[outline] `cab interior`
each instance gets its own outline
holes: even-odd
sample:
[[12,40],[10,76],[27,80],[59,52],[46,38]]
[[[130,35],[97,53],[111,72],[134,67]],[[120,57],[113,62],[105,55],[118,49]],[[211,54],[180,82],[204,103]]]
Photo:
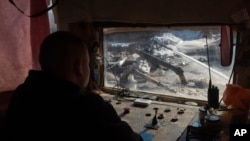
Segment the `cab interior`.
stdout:
[[[0,127],[2,127],[4,117],[12,92],[25,78],[30,69],[41,69],[38,62],[39,46],[45,36],[52,32],[59,30],[71,31],[81,37],[89,47],[91,75],[89,83],[89,87],[104,95],[117,96],[130,100],[141,98],[163,103],[167,102],[198,107],[208,104],[208,90],[213,86],[217,88],[218,92],[217,104],[225,105],[223,98],[228,84],[239,86],[248,91],[250,87],[249,54],[250,49],[249,35],[250,23],[249,19],[250,5],[249,0],[202,0],[190,0],[186,1],[180,0],[161,0],[153,1],[141,0],[137,1],[129,0],[119,0],[115,1],[109,0],[75,0],[71,1],[57,0],[22,1],[9,0],[1,2],[0,15],[1,19],[0,28],[0,94]],[[249,118],[243,123],[249,123],[250,93],[243,93],[248,110],[243,112]]]

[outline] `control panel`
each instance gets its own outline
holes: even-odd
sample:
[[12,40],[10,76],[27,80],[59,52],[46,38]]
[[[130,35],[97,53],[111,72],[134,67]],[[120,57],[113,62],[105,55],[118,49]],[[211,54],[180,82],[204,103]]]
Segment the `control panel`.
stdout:
[[137,99],[131,99],[117,98],[108,96],[104,96],[104,99],[111,103],[117,112],[121,119],[125,121],[132,127],[134,131],[141,134],[145,141],[176,141],[182,135],[186,128],[191,122],[195,116],[199,111],[197,106],[193,106],[181,104],[172,103],[164,102],[152,101]]

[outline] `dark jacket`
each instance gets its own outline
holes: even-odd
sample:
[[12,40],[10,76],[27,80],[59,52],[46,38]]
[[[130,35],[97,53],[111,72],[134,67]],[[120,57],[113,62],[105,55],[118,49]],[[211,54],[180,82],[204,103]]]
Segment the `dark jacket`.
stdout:
[[28,76],[24,83],[17,87],[10,102],[9,108],[7,112],[5,123],[5,128],[4,133],[7,140],[30,140],[34,141],[39,140],[69,140],[71,141],[76,140],[87,141],[85,140],[94,141],[136,141],[142,140],[139,134],[134,132],[128,124],[120,119],[113,107],[100,96],[93,93],[86,93],[78,86],[68,81],[56,77],[48,73],[40,71],[30,71]]

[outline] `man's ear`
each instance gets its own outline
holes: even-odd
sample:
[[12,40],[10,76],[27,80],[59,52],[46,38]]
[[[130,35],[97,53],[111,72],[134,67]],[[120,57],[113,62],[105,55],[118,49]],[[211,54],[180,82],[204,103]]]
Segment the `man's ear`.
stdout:
[[78,76],[82,76],[83,74],[83,69],[84,69],[82,64],[83,62],[83,60],[79,58],[77,58],[74,63],[74,73]]

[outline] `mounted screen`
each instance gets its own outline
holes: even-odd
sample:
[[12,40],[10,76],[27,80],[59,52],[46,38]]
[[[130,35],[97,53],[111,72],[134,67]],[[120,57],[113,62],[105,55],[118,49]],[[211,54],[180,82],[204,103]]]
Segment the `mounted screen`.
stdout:
[[106,28],[103,30],[104,34],[104,56],[105,60],[104,67],[104,86],[110,88],[117,88],[129,91],[133,94],[139,92],[145,92],[151,94],[156,94],[202,100],[207,100],[207,92],[209,80],[208,58],[209,56],[212,84],[218,87],[221,95],[224,90],[229,78],[232,67],[225,67],[221,65],[220,42],[221,44],[221,30],[219,26],[214,27],[196,27],[186,26],[188,27],[154,28],[156,27],[140,28]]

